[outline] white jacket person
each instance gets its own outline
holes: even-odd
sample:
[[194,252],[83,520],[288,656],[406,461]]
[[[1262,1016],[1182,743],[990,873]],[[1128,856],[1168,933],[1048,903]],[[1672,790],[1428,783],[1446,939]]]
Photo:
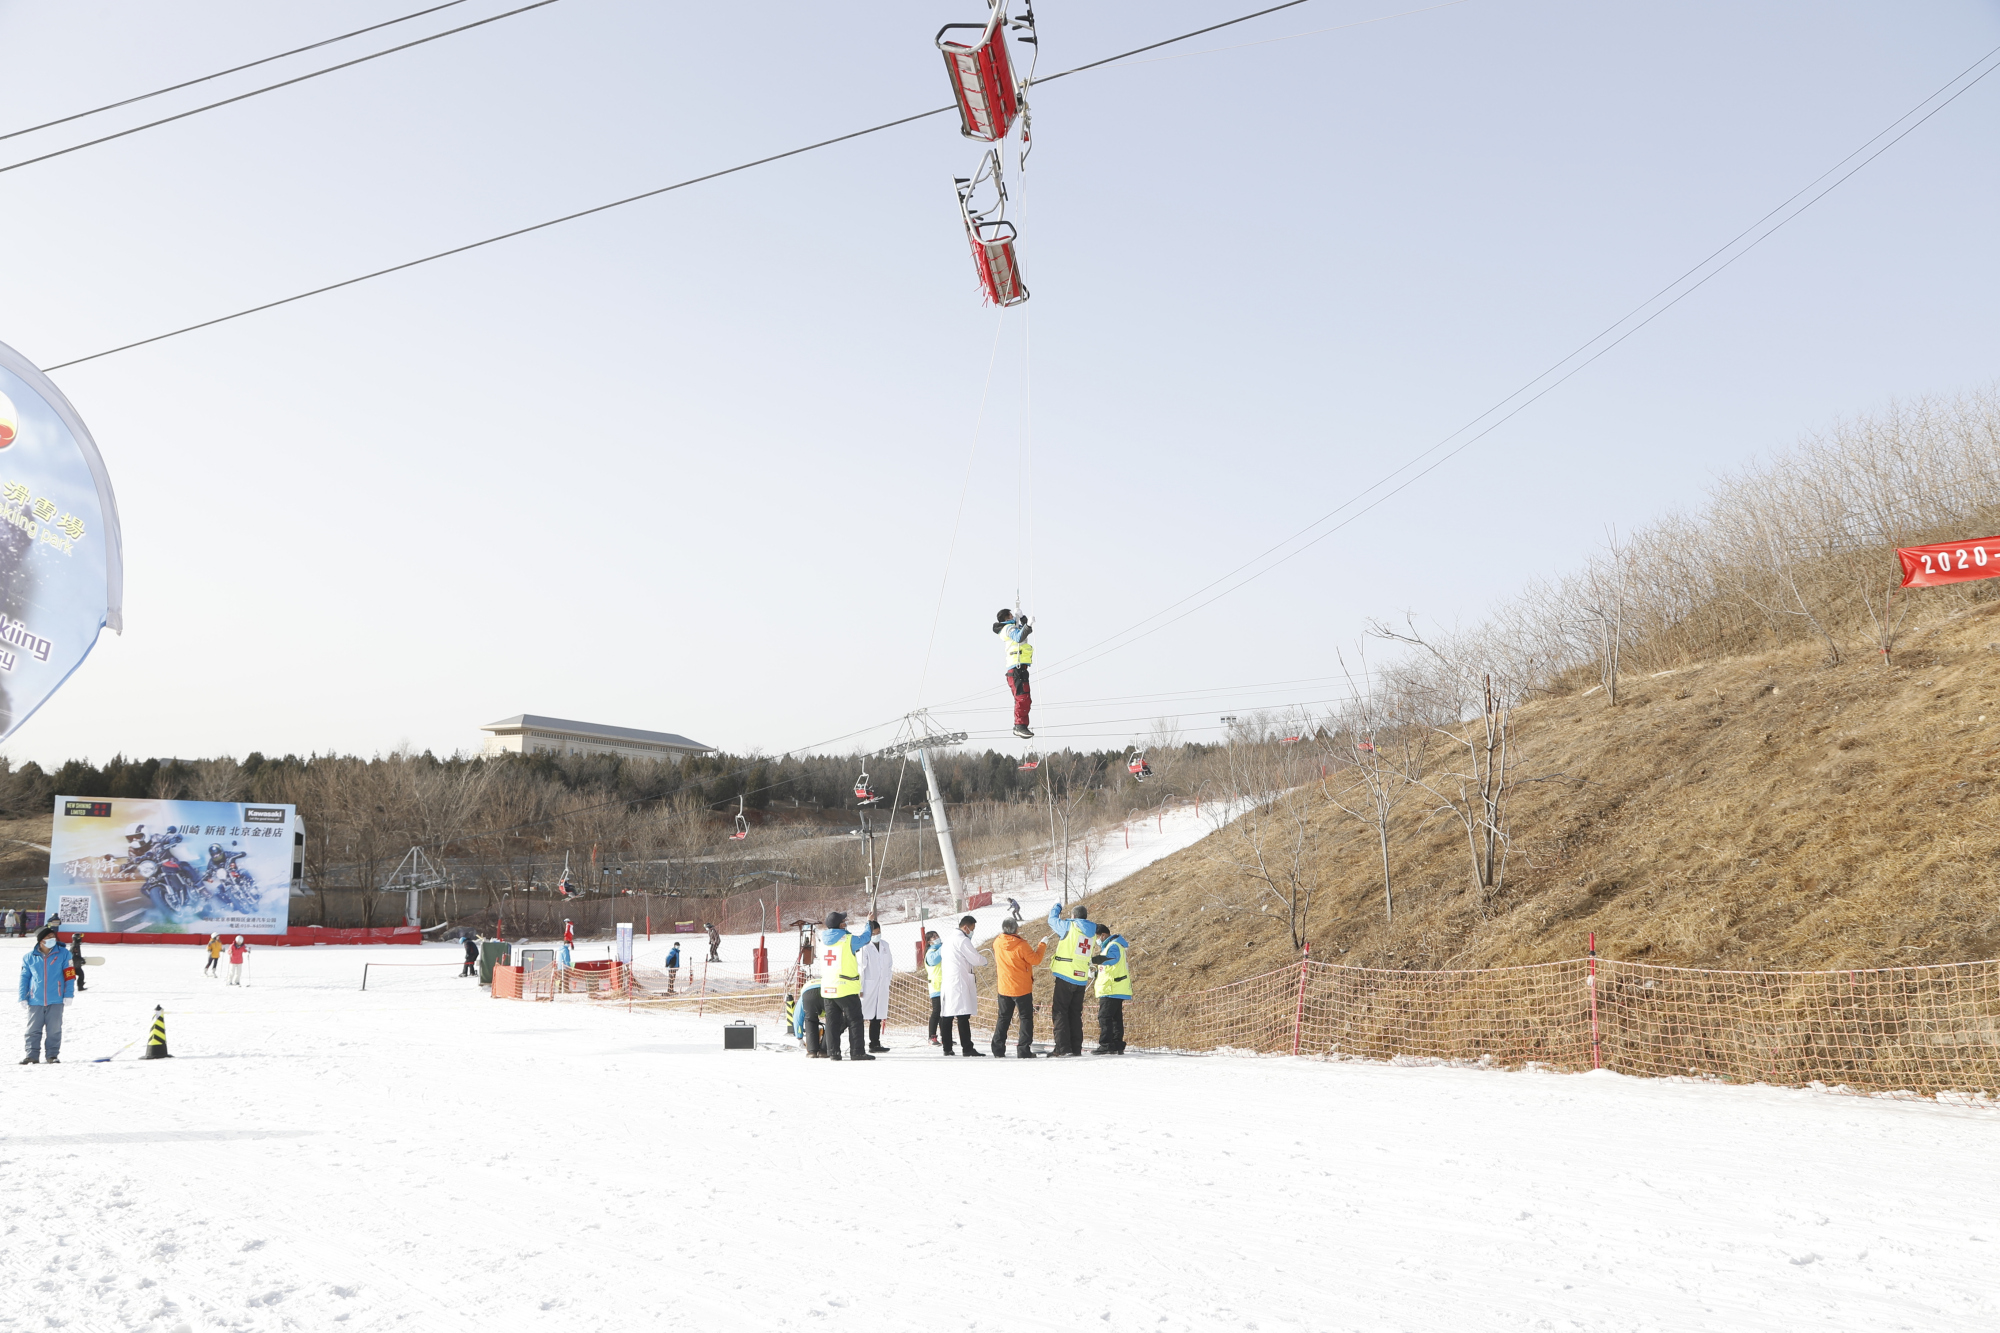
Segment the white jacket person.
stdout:
[[974,976],[975,969],[987,961],[987,956],[975,948],[966,928],[948,931],[942,942],[942,983],[940,1017],[970,1016],[976,1014],[978,999]]
[[858,952],[862,986],[862,1013],[864,1020],[887,1020],[893,961],[887,942],[878,935]]

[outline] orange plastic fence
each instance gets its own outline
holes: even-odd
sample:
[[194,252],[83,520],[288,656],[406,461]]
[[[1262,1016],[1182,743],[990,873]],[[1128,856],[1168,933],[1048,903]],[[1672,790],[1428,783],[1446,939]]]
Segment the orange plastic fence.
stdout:
[[[1629,1075],[1707,1077],[1788,1085],[1825,1084],[1869,1092],[2000,1094],[2000,961],[1883,969],[1816,972],[1707,971],[1599,959],[1594,983],[1587,958],[1513,968],[1424,972],[1372,969],[1306,962],[1223,987],[1131,1002],[1126,1037],[1134,1045],[1385,1059],[1401,1057],[1581,1071],[1601,1066]],[[1599,1044],[1593,1051],[1593,990]]]

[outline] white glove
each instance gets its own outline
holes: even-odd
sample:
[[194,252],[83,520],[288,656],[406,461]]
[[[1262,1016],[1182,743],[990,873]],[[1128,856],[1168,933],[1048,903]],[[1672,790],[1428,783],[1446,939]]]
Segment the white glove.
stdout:
[[20,1004],[21,1009],[25,1012],[30,1012],[33,1006],[28,1001],[21,1001]]

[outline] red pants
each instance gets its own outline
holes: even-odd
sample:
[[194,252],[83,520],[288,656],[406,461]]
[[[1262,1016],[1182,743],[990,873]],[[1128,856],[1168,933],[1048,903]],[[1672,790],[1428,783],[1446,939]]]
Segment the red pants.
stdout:
[[1010,668],[1005,677],[1014,698],[1014,726],[1028,726],[1031,703],[1029,669],[1024,665]]

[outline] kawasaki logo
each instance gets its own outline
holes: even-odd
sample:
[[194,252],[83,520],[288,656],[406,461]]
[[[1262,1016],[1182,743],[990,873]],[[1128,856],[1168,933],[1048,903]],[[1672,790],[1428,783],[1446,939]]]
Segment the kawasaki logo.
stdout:
[[282,824],[286,822],[286,811],[284,807],[256,807],[244,806],[243,811],[243,819],[245,823]]

